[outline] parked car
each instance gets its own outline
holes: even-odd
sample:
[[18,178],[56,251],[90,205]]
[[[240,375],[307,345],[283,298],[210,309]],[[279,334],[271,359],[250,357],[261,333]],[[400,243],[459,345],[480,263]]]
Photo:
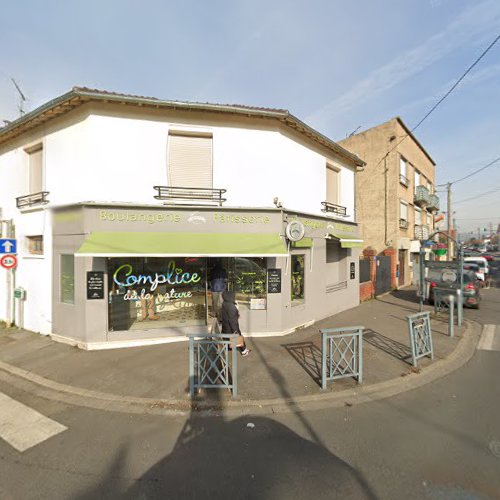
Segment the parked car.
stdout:
[[484,253],[480,255],[485,258],[488,262],[494,261],[494,257],[490,254],[486,253]]
[[463,267],[464,270],[468,270],[473,272],[477,275],[476,276],[481,282],[484,286],[485,280],[485,276],[483,272],[481,272],[479,265],[475,263],[471,262],[464,262]]
[[[467,270],[463,272],[463,287],[464,285],[463,294],[464,306],[467,307],[479,309],[480,295],[480,290],[481,286],[479,281],[473,271]],[[428,302],[430,304],[434,304],[434,291],[438,286],[438,282],[430,282]],[[439,284],[439,289],[444,289],[443,284]],[[454,290],[454,287],[449,287],[450,292]]]
[[485,276],[489,273],[489,269],[488,262],[485,258],[481,256],[476,256],[478,257],[468,257],[464,258],[464,264],[467,263],[474,263],[478,265],[480,269],[480,272],[484,273],[486,280],[487,276]]

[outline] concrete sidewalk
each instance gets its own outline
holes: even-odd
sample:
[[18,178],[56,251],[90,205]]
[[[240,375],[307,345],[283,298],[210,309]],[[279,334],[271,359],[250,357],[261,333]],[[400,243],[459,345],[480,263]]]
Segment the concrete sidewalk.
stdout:
[[[412,369],[406,316],[419,312],[414,290],[407,289],[391,293],[286,336],[271,338],[250,338],[247,343],[252,350],[250,357],[238,358],[238,398],[228,404],[232,406],[299,399],[313,401],[315,397],[325,398],[325,394],[354,391],[365,391],[371,386],[385,387],[383,383],[389,381],[404,384],[408,377],[420,377],[430,365],[449,357],[457,347],[467,327],[455,328],[455,338],[448,337],[447,315],[432,319],[432,325],[435,360],[420,359],[418,372]],[[66,345],[57,343],[45,337],[24,330],[0,330],[0,371],[19,376],[55,390],[59,387],[68,393],[93,396],[104,393],[117,401],[128,402],[169,401],[180,408],[189,407],[188,384],[188,342],[183,342],[105,351],[85,351]],[[319,328],[362,325],[366,328],[363,341],[364,359],[364,383],[360,387],[353,379],[344,379],[330,384],[325,392],[320,389],[321,357]],[[228,392],[223,390],[214,395],[203,393],[197,398],[199,402],[226,401],[230,399]]]

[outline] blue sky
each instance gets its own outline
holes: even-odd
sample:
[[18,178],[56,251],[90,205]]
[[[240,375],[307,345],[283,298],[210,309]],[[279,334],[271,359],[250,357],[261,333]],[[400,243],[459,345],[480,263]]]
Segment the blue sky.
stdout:
[[[77,85],[167,99],[240,104],[284,108],[334,140],[342,139],[356,128],[366,129],[399,115],[411,129],[500,32],[500,0],[426,0],[234,1],[224,0],[172,2],[168,1],[88,0],[84,2],[46,0],[42,2],[20,0],[3,3],[0,24],[0,119],[14,119],[17,115],[18,97],[9,77],[14,77],[27,97],[26,111],[32,109]],[[417,137],[437,162],[437,183],[452,182],[500,157],[500,41],[446,101],[416,130]],[[452,188],[455,214],[460,232],[500,224],[500,162]]]

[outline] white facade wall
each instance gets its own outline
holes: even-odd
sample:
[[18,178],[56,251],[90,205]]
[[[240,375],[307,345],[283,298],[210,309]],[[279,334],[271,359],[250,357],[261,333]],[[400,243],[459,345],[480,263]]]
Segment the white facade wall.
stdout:
[[[226,188],[227,206],[251,206],[266,207],[273,206],[273,199],[277,196],[286,208],[321,215],[321,202],[326,200],[326,158],[276,131],[216,126],[212,127],[200,127],[127,118],[92,115],[84,122],[53,134],[46,139],[46,188],[50,193],[50,202],[55,205],[83,201],[114,201],[140,203],[155,203],[153,185],[167,185],[167,142],[169,129],[195,130],[213,133],[213,148],[214,188]],[[354,221],[354,170],[329,157],[329,162],[340,168],[341,195],[340,204],[347,207],[346,221]]]
[[[332,156],[327,158],[313,147],[309,148],[276,130],[262,130],[225,126],[196,126],[178,123],[91,114],[79,121],[50,131],[43,139],[44,163],[44,189],[49,192],[50,207],[84,201],[127,202],[138,204],[155,204],[153,185],[167,185],[167,142],[169,129],[196,130],[213,133],[213,187],[227,189],[225,206],[271,207],[275,196],[289,209],[321,215],[321,202],[326,200],[326,160],[340,169],[341,194],[339,203],[347,208],[348,217],[339,220],[354,221],[354,168],[346,166]],[[28,157],[23,148],[40,141],[32,141],[0,155],[0,206],[3,210],[3,219],[14,219],[18,241],[19,265],[16,275],[16,285],[28,290],[23,322],[25,328],[43,333],[51,333],[51,275],[52,263],[51,223],[47,210],[21,214],[15,205],[15,197],[28,195]],[[44,234],[44,256],[28,255],[25,236]],[[6,272],[0,269],[0,319],[6,319]]]

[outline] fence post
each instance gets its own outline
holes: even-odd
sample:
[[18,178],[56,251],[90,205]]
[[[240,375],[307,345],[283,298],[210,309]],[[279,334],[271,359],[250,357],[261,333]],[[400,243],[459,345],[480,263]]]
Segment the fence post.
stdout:
[[189,384],[190,398],[194,397],[195,376],[194,359],[195,358],[194,353],[194,339],[193,337],[189,337]]
[[326,354],[327,350],[327,337],[322,332],[322,390],[326,389],[327,385],[326,381],[327,375],[327,358]]
[[454,297],[451,293],[448,297],[449,301],[449,335],[450,337],[454,337]]

